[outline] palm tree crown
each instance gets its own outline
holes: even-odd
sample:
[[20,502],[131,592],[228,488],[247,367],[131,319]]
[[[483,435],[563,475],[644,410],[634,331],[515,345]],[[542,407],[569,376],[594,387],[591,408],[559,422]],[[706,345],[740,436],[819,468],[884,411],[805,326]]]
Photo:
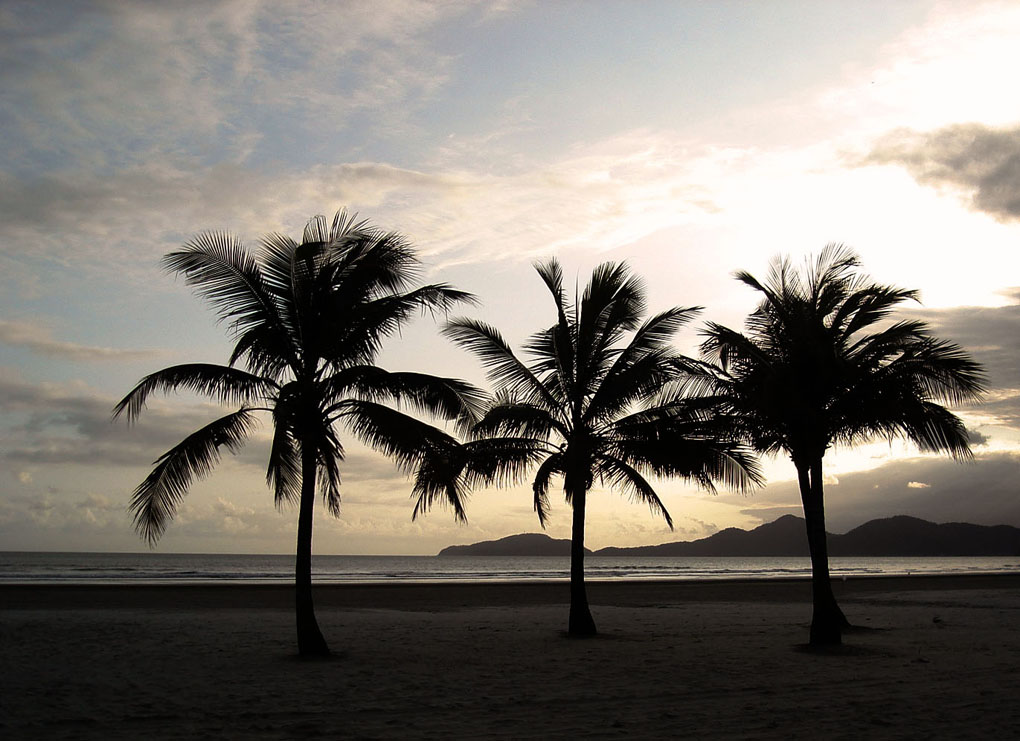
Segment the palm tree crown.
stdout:
[[962,421],[945,407],[976,398],[984,390],[983,372],[958,345],[934,338],[926,324],[915,320],[892,321],[890,313],[899,303],[917,298],[917,292],[875,283],[859,272],[860,261],[850,249],[833,243],[800,273],[784,257],[774,260],[765,283],[742,271],[736,277],[763,295],[758,308],[747,318],[745,334],[709,322],[701,350],[709,362],[701,366],[702,390],[725,406],[733,415],[742,436],[759,452],[788,454],[797,468],[811,547],[816,598],[811,642],[833,642],[839,639],[838,626],[846,624],[829,589],[822,495],[822,457],[832,445],[855,445],[880,437],[909,439],[923,451],[948,453],[959,460],[969,457],[968,437]]
[[[238,408],[189,436],[157,460],[154,469],[133,494],[131,505],[138,531],[153,545],[162,535],[192,481],[207,474],[219,458],[221,447],[235,452],[256,427],[258,412],[271,412],[274,432],[266,477],[278,504],[296,501],[300,504],[297,576],[299,589],[310,581],[311,513],[317,481],[327,509],[335,516],[340,514],[340,466],[345,453],[336,428],[339,424],[410,469],[452,439],[446,433],[396,409],[387,403],[466,423],[477,417],[483,396],[466,382],[416,373],[390,373],[372,364],[384,339],[420,312],[442,312],[472,297],[442,284],[413,287],[420,267],[409,245],[400,235],[382,232],[340,211],[331,222],[316,216],[305,228],[301,244],[279,234],[263,236],[259,250],[253,255],[233,235],[205,232],[163,259],[165,269],[180,274],[212,305],[233,336],[234,347],[227,365],[196,363],[171,367],[145,377],[116,407],[114,413],[135,421],[152,393],[189,390]],[[302,646],[302,653],[325,653],[321,636]],[[302,635],[299,593],[299,645],[312,628]]]
[[[583,527],[586,495],[595,483],[623,489],[664,517],[672,529],[672,519],[646,476],[680,476],[712,490],[714,480],[740,488],[758,480],[757,465],[747,451],[733,443],[708,403],[682,396],[682,357],[670,344],[675,332],[698,311],[693,308],[673,308],[641,321],[646,308],[642,286],[623,264],[598,265],[582,295],[571,302],[562,287],[562,271],[556,260],[535,266],[554,299],[557,318],[554,325],[533,335],[525,346],[530,362],[520,361],[496,329],[479,321],[460,319],[449,322],[444,333],[481,358],[498,395],[484,416],[471,430],[471,440],[460,449],[457,485],[465,488],[475,484],[510,484],[520,481],[533,466],[538,466],[532,484],[535,510],[544,527],[548,513],[548,493],[553,477],[561,476],[566,500],[573,507],[571,633],[594,633],[583,587]],[[441,492],[449,499],[455,496],[441,486],[419,486],[418,511],[426,509]]]
[[822,455],[832,444],[855,445],[880,437],[905,437],[927,452],[946,452],[958,459],[970,456],[966,431],[960,419],[941,405],[954,405],[977,398],[985,388],[981,368],[957,345],[934,338],[926,324],[917,320],[886,321],[897,304],[917,298],[917,292],[873,283],[858,272],[859,260],[852,251],[840,245],[829,245],[802,275],[793,270],[788,258],[774,260],[768,280],[763,284],[744,271],[736,277],[764,295],[759,307],[748,318],[746,335],[709,322],[702,347],[707,358],[718,362],[722,370],[716,377],[737,412],[744,431],[757,450],[768,453],[785,452],[793,457]]

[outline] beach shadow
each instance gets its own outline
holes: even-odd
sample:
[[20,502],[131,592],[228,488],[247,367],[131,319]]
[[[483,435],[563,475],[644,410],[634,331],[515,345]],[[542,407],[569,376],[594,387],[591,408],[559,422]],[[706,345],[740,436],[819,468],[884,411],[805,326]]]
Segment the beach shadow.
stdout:
[[347,651],[337,651],[325,656],[306,656],[299,654],[288,654],[282,658],[290,662],[306,664],[314,664],[329,663],[348,659],[349,655]]
[[890,630],[890,628],[858,625],[852,625],[843,629],[843,634],[865,634],[885,632]]
[[851,644],[823,645],[822,646],[809,644],[795,644],[792,647],[795,652],[823,656],[889,656],[888,652],[868,647]]
[[560,637],[572,641],[586,642],[584,641],[614,640],[621,639],[620,635],[613,633],[606,633],[600,632],[595,634],[581,635],[572,634],[568,631],[564,630],[556,632]]

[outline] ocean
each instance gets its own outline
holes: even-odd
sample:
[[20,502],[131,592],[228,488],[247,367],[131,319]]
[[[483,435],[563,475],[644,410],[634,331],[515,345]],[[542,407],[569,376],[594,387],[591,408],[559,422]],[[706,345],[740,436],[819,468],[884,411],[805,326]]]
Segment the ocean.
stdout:
[[[0,583],[92,584],[287,583],[293,580],[294,555],[118,553],[0,552]],[[569,557],[523,557],[351,556],[313,555],[313,582],[321,584],[365,583],[401,583],[568,580]],[[694,580],[790,578],[811,576],[808,558],[682,557],[588,557],[584,560],[588,580],[657,579]],[[1020,573],[1020,556],[1008,557],[830,558],[832,578],[871,575]]]

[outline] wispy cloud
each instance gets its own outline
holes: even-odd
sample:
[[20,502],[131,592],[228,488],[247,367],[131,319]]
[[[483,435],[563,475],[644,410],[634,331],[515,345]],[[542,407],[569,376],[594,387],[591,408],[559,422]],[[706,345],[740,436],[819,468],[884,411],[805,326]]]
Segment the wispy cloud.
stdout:
[[[525,259],[579,244],[597,250],[625,244],[670,225],[701,218],[715,210],[710,194],[700,185],[684,150],[665,138],[645,133],[591,147],[589,152],[517,174],[498,176],[465,171],[425,172],[373,162],[315,166],[307,171],[270,175],[230,165],[190,170],[150,166],[109,175],[63,174],[22,179],[0,176],[0,235],[9,246],[5,258],[16,264],[43,259],[85,270],[107,271],[110,264],[150,275],[157,256],[199,229],[224,228],[251,238],[268,231],[298,232],[309,216],[347,206],[369,212],[377,222],[416,235],[425,255],[461,263],[512,258]],[[695,169],[718,166],[702,162]],[[36,248],[30,251],[18,248],[30,244]]]
[[819,92],[815,99],[812,115],[804,124],[837,125],[851,134],[873,136],[875,132],[905,125],[921,130],[937,128],[959,121],[963,110],[969,120],[979,120],[992,125],[1009,125],[1017,120],[1017,111],[1014,99],[997,91],[1009,89],[1011,72],[1020,56],[1015,40],[1020,28],[1020,6],[998,2],[981,3],[946,3],[937,5],[925,23],[911,29],[881,51],[877,63],[848,65],[845,69],[845,83]]
[[50,328],[34,322],[0,320],[0,343],[24,347],[32,351],[48,357],[77,361],[107,361],[132,360],[163,355],[163,351],[153,350],[140,350],[91,346],[54,339]]
[[[22,146],[5,149],[6,168],[37,170],[44,161],[52,171],[83,166],[107,170],[136,165],[164,155],[191,163],[239,162],[255,154],[263,161],[280,156],[280,148],[315,153],[351,126],[358,127],[361,140],[412,128],[415,110],[443,84],[451,59],[430,45],[427,35],[446,21],[474,11],[471,4],[452,5],[411,1],[295,4],[282,11],[277,3],[232,0],[202,5],[200,13],[186,3],[74,3],[55,15],[42,6],[9,4],[0,10],[0,77],[5,91],[6,137],[17,139]],[[362,113],[372,122],[366,128],[355,119]]]
[[[348,206],[411,235],[437,263],[474,263],[511,256],[526,259],[582,245],[596,251],[629,244],[673,226],[716,224],[734,241],[782,225],[785,240],[820,231],[817,224],[791,216],[792,205],[813,197],[800,214],[825,208],[814,221],[839,217],[840,201],[859,199],[861,189],[819,182],[818,173],[840,170],[836,149],[847,144],[833,131],[853,131],[864,119],[873,133],[875,105],[886,99],[891,106],[921,78],[926,99],[953,97],[934,84],[939,72],[978,43],[953,24],[1000,39],[1017,14],[965,13],[940,16],[891,48],[885,66],[848,71],[845,80],[813,97],[733,114],[731,122],[742,132],[759,132],[735,145],[679,131],[630,130],[598,141],[578,141],[563,131],[561,154],[538,162],[517,149],[514,131],[527,127],[527,110],[511,110],[512,121],[431,150],[433,155],[411,167],[378,158],[363,144],[379,133],[394,142],[413,125],[413,112],[441,86],[454,61],[436,48],[430,35],[445,24],[493,9],[410,2],[346,4],[341,14],[333,6],[301,5],[280,16],[272,6],[252,3],[216,5],[200,19],[176,6],[130,5],[116,13],[82,14],[94,25],[93,36],[60,24],[50,28],[28,13],[6,12],[10,36],[21,39],[5,75],[27,130],[35,119],[66,121],[67,132],[41,131],[41,142],[75,141],[75,157],[57,157],[52,167],[7,167],[0,175],[0,228],[8,275],[30,276],[26,261],[47,260],[74,268],[120,264],[127,275],[151,275],[157,256],[202,228],[226,228],[251,238],[266,231],[296,232],[310,215]],[[80,135],[99,136],[108,130],[110,147],[141,146],[145,156],[109,155],[104,165],[76,158],[97,147],[83,146]],[[798,146],[762,149],[769,127],[798,132]],[[125,99],[148,118],[134,122],[119,112]],[[281,147],[270,161],[255,151],[271,138]],[[979,55],[984,77],[996,74],[988,57]],[[58,80],[36,78],[46,67],[60,71]],[[102,39],[82,51],[80,37]],[[182,40],[152,46],[151,37]],[[895,121],[901,109],[877,118]],[[829,232],[818,243],[846,236]],[[59,110],[38,113],[42,102]],[[804,130],[800,122],[824,124]],[[357,111],[370,111],[359,125]]]

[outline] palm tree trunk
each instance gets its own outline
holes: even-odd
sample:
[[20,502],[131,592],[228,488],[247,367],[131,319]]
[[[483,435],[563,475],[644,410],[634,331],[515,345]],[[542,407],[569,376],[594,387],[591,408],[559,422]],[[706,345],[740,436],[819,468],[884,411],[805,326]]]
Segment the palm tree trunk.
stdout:
[[302,444],[302,481],[299,511],[295,575],[296,597],[295,603],[299,654],[303,656],[328,656],[330,652],[319,628],[314,612],[311,588],[311,549],[317,466],[315,451],[312,445]]
[[813,613],[809,639],[811,645],[832,645],[841,643],[842,629],[848,625],[832,591],[828,563],[827,540],[825,525],[822,477],[822,462],[820,457],[807,464],[797,463],[798,477],[804,511],[812,568],[812,583]]
[[[568,633],[572,636],[596,636],[597,630],[589,608],[584,577],[584,542],[586,491],[582,490],[572,492],[571,500],[573,512],[572,521],[570,585],[570,607]],[[566,486],[573,486],[573,481],[565,481]]]
[[815,463],[812,469],[811,482],[813,497],[817,504],[819,514],[820,530],[823,535],[822,542],[824,549],[824,557],[826,576],[826,584],[828,585],[827,610],[839,624],[841,631],[851,627],[851,626],[838,604],[832,591],[828,571],[828,563],[827,540],[824,516],[824,502],[822,461],[820,457]]

